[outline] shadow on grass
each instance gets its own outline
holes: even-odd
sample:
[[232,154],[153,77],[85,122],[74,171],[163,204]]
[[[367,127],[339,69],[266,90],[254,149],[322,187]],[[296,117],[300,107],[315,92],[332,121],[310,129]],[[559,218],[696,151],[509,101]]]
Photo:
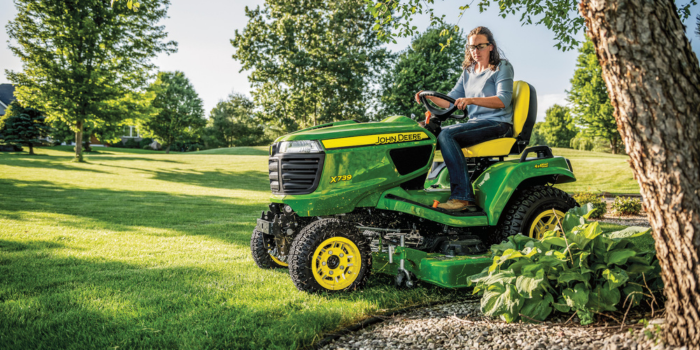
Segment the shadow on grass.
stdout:
[[[319,332],[333,330],[345,317],[344,307],[337,305],[331,307],[322,305],[318,301],[334,302],[321,296],[296,295],[292,297],[277,295],[278,289],[272,291],[264,286],[270,282],[260,278],[258,273],[240,274],[197,267],[153,267],[95,258],[88,259],[65,256],[54,248],[71,248],[60,246],[46,247],[42,249],[15,251],[4,255],[0,269],[0,315],[0,348],[7,349],[160,348],[271,349],[293,349],[301,345],[309,345]],[[262,272],[277,279],[285,278],[284,272]],[[366,294],[354,293],[356,299],[372,298]]]
[[[256,219],[265,206],[258,203],[251,203],[248,199],[213,196],[171,194],[166,192],[110,190],[99,188],[81,188],[62,186],[46,181],[28,181],[0,179],[0,217],[21,221],[27,219],[27,212],[32,213],[38,212],[58,214],[52,217],[57,225],[85,229],[92,229],[116,231],[142,231],[151,235],[171,235],[176,234],[207,235],[242,246],[248,246],[251,232],[255,225]],[[150,227],[157,230],[143,230]]]
[[241,190],[262,191],[266,192],[270,190],[268,173],[264,171],[251,170],[245,171],[230,171],[218,169],[211,171],[206,171],[191,169],[185,169],[161,170],[131,167],[110,165],[111,164],[100,163],[100,165],[122,169],[128,169],[140,172],[149,175],[151,179],[196,186],[235,190]]
[[0,165],[4,165],[18,167],[38,169],[52,169],[66,171],[82,171],[94,173],[107,173],[103,171],[82,166],[76,166],[74,165],[66,159],[56,159],[56,157],[52,157],[45,155],[40,155],[32,156],[24,154],[19,154],[14,156],[0,158]]

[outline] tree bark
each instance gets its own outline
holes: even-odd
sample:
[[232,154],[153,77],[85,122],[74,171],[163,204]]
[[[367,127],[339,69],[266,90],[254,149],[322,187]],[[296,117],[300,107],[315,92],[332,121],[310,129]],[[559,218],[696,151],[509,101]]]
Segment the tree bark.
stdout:
[[612,0],[584,0],[579,6],[594,44],[614,109],[618,128],[630,157],[634,175],[639,183],[656,241],[657,256],[661,265],[666,297],[666,324],[664,333],[667,344],[678,346],[686,345],[691,349],[700,349],[700,168],[700,143],[698,143],[700,107],[700,68],[672,1]]
[[76,132],[75,149],[75,158],[76,160],[81,162],[83,161],[82,152],[82,148],[83,126],[83,121],[78,121],[77,124],[78,131]]

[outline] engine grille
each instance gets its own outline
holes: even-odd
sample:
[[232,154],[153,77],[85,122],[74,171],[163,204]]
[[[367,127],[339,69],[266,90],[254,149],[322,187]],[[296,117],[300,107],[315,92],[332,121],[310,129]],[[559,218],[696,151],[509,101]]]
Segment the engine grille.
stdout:
[[269,172],[270,188],[274,194],[307,194],[311,193],[317,188],[323,167],[325,154],[278,154],[269,157]]

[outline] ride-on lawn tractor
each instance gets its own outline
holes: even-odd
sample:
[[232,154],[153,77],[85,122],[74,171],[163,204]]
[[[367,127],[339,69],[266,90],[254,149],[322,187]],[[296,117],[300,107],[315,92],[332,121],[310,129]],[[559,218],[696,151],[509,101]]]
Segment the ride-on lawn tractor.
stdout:
[[[364,285],[371,271],[395,275],[396,286],[413,287],[418,280],[449,288],[466,287],[468,276],[478,273],[492,262],[487,253],[489,246],[517,233],[537,237],[554,228],[566,211],[577,205],[574,199],[551,185],[575,181],[570,162],[565,158],[553,156],[550,148],[545,146],[527,147],[536,116],[536,97],[534,87],[518,80],[514,84],[514,136],[487,141],[464,149],[479,211],[446,211],[435,206],[435,201],[445,202],[450,194],[450,179],[445,163],[433,162],[437,139],[433,133],[446,118],[465,118],[453,114],[457,108],[440,109],[430,104],[425,96],[433,96],[455,103],[451,97],[430,91],[421,92],[421,101],[431,113],[431,120],[424,128],[410,118],[395,115],[378,122],[343,121],[312,127],[280,137],[270,146],[269,177],[272,193],[269,211],[263,212],[252,235],[251,244],[252,255],[259,268],[288,267],[293,282],[299,290],[311,292],[322,291],[354,290]],[[505,160],[510,155],[520,155],[519,159]]]

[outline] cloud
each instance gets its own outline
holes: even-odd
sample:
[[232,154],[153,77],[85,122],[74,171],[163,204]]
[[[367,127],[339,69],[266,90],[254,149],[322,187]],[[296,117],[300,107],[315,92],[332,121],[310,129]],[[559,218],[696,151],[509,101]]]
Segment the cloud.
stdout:
[[569,104],[566,100],[567,94],[563,93],[559,94],[550,94],[539,96],[537,97],[538,101],[537,118],[537,122],[544,122],[545,120],[546,110],[556,103],[563,106]]

